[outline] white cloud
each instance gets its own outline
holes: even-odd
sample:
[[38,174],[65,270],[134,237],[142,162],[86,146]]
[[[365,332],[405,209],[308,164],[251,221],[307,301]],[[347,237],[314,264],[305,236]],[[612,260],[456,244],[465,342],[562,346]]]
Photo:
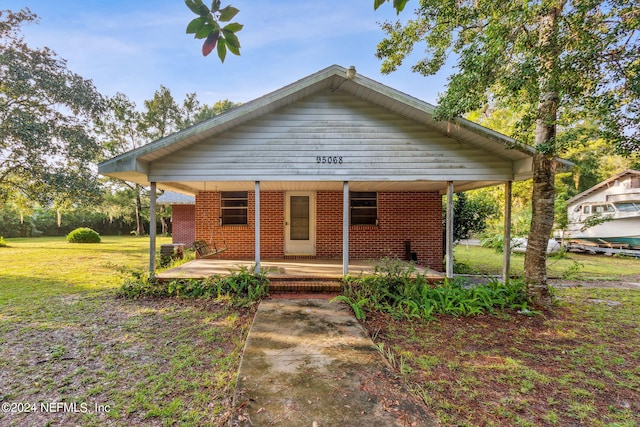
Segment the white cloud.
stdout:
[[335,63],[345,66],[355,65],[360,73],[431,102],[443,85],[412,74],[406,68],[389,76],[380,76],[380,63],[374,56],[376,43],[384,36],[376,23],[396,17],[392,7],[387,4],[374,13],[372,0],[326,0],[317,2],[294,0],[223,0],[223,4],[232,4],[241,11],[234,20],[245,25],[238,35],[242,45],[241,58],[230,54],[223,65],[213,54],[205,58],[199,53],[202,42],[185,33],[186,24],[195,16],[180,0],[104,0],[2,0],[10,3],[2,7],[16,10],[25,5],[41,16],[41,23],[25,28],[28,41],[39,46],[49,46],[67,61],[70,69],[94,81],[100,91],[111,96],[117,91],[123,92],[140,107],[162,84],[169,88],[176,99],[181,100],[185,93],[196,92],[201,102],[211,103],[221,99],[246,102]]

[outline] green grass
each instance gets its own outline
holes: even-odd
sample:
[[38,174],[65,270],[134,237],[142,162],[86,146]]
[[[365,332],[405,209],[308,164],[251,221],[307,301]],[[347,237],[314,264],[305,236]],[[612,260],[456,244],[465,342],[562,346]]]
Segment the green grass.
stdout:
[[[568,253],[558,260],[552,256],[547,261],[548,274],[549,278],[565,278],[575,280],[622,280],[626,277],[640,276],[640,258],[623,257],[598,255],[598,256],[576,253]],[[497,252],[493,249],[475,246],[456,245],[454,252],[455,262],[463,264],[467,267],[470,273],[494,275],[502,273],[503,254]],[[511,276],[522,276],[524,271],[524,254],[514,253],[511,257]]]
[[[8,246],[0,249],[0,403],[57,402],[89,404],[87,413],[0,413],[0,425],[77,425],[98,426],[159,425],[214,426],[227,424],[238,364],[253,312],[231,308],[212,299],[119,299],[115,295],[120,282],[118,270],[147,268],[148,238],[103,236],[102,244],[69,244],[62,238],[4,239]],[[581,287],[558,288],[559,306],[538,316],[528,317],[512,312],[472,317],[437,316],[429,321],[398,320],[389,315],[368,316],[364,323],[385,355],[443,425],[564,426],[640,426],[640,290]],[[551,274],[560,276],[577,261],[585,266],[576,273],[581,280],[631,280],[640,273],[640,260],[570,254],[568,259],[550,260]],[[500,273],[502,257],[490,249],[457,247],[456,258],[483,273]],[[513,256],[515,274],[521,268],[522,256]],[[170,241],[160,238],[158,245]]]
[[[116,298],[116,290],[120,284],[119,270],[147,268],[149,238],[103,236],[103,242],[95,244],[68,244],[64,238],[4,239],[8,246],[0,249],[0,401],[9,403],[28,402],[72,402],[88,405],[87,412],[42,413],[0,413],[0,425],[169,425],[221,425],[228,419],[239,358],[252,316],[252,312],[230,308],[213,300],[152,299],[130,300]],[[169,243],[171,239],[160,237],[157,244]]]

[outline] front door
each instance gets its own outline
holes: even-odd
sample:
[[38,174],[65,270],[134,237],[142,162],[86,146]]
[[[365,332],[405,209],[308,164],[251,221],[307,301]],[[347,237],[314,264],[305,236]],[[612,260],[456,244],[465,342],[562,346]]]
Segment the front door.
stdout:
[[315,192],[286,192],[285,220],[285,255],[315,255]]

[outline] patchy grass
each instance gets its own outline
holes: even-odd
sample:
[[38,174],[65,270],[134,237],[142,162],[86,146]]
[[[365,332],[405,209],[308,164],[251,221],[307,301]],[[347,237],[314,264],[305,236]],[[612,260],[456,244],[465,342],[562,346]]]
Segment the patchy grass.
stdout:
[[[592,255],[576,253],[567,253],[560,258],[550,257],[547,262],[549,277],[576,280],[623,280],[626,276],[635,280],[640,274],[640,259],[621,256]],[[502,271],[503,254],[497,252],[493,249],[476,246],[456,245],[454,252],[455,261],[460,264],[464,264],[466,270],[473,274],[500,275]],[[511,274],[515,276],[522,276],[524,269],[524,254],[514,253],[511,257]]]
[[[204,299],[119,299],[114,296],[119,284],[117,270],[146,268],[148,240],[140,237],[105,237],[100,244],[69,244],[62,238],[6,239],[8,247],[0,248],[0,404],[37,404],[37,412],[0,412],[0,425],[80,425],[97,426],[160,425],[225,426],[230,415],[231,399],[240,355],[253,313]],[[383,353],[443,425],[490,426],[636,426],[640,424],[640,290],[610,288],[617,282],[608,282],[609,288],[565,287],[556,290],[561,302],[557,308],[532,318],[511,312],[471,317],[434,316],[430,321],[398,320],[391,315],[369,314],[364,324]],[[565,269],[576,260],[584,264],[582,280],[601,278],[631,280],[639,274],[640,260],[570,254]],[[493,252],[485,249],[466,259],[472,268],[494,273],[487,266]],[[465,247],[457,247],[456,258],[460,259]],[[40,404],[49,404],[50,412],[42,412]],[[169,240],[160,238],[158,245]]]
[[499,425],[504,426],[640,426],[640,327],[638,321],[640,310],[640,289],[607,289],[576,287],[558,289],[559,306],[538,316],[526,317],[514,312],[461,318],[440,315],[430,321],[400,321],[386,314],[369,314],[364,324],[382,352],[406,380],[413,391],[421,396],[428,407],[444,425],[477,426]]
[[[144,269],[147,262],[148,239],[135,237],[105,237],[100,244],[69,244],[62,238],[6,239],[8,247],[0,249],[0,400],[15,412],[0,412],[0,425],[222,425],[228,420],[238,363],[253,313],[244,309],[230,309],[228,305],[209,300],[152,299],[127,300],[115,298],[115,291],[120,284],[116,272],[121,269]],[[158,244],[170,242],[168,238],[158,238]]]

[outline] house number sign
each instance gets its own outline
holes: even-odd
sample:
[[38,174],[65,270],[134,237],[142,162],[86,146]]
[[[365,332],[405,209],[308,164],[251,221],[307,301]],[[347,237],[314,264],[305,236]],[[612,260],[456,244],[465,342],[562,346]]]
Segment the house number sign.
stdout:
[[329,164],[338,165],[343,164],[343,157],[341,156],[316,156],[316,163],[319,164]]

